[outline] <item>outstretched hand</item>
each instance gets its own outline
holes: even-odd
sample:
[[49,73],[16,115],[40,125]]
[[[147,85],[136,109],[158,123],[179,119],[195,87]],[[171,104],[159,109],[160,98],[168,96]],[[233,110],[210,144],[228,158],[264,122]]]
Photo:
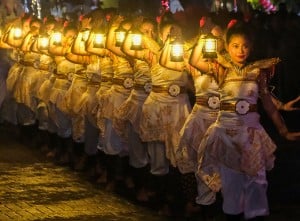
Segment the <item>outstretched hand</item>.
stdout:
[[295,99],[290,101],[282,105],[281,109],[285,111],[291,111],[300,110],[300,106],[298,107],[293,106],[298,102],[300,101],[300,95]]
[[294,141],[300,140],[300,132],[289,132],[287,133],[286,133],[285,137],[287,140]]

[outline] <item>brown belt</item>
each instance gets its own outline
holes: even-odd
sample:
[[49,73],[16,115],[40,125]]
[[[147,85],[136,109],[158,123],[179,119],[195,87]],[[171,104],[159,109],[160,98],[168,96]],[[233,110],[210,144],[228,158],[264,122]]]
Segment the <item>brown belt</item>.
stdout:
[[214,95],[210,96],[197,96],[196,99],[196,103],[199,105],[205,106],[211,109],[219,109],[220,105],[219,97]]
[[27,66],[33,66],[34,63],[32,62],[26,61],[22,61],[22,59],[19,63],[22,65]]
[[139,84],[135,83],[134,85],[134,89],[136,90],[140,90],[143,91],[147,93],[150,93],[152,89],[152,86],[150,82],[147,82],[143,84]]
[[100,82],[92,81],[88,81],[88,85],[91,86],[100,86]]
[[101,82],[111,82],[112,80],[112,78],[106,77],[101,76]]
[[133,79],[129,77],[127,78],[113,78],[112,81],[113,84],[122,86],[126,89],[132,89],[134,84],[133,83]]
[[55,78],[62,79],[67,79],[69,78],[65,75],[61,74],[55,74],[55,76],[54,74]]
[[185,87],[174,84],[173,85],[165,86],[152,85],[152,91],[156,93],[167,93],[172,96],[174,96],[174,97],[179,95],[180,94],[186,93],[186,89]]
[[243,115],[248,113],[249,112],[257,112],[257,106],[256,104],[252,104],[248,102],[245,100],[241,100],[234,103],[229,103],[221,102],[220,105],[220,110],[226,111],[235,112],[238,114]]

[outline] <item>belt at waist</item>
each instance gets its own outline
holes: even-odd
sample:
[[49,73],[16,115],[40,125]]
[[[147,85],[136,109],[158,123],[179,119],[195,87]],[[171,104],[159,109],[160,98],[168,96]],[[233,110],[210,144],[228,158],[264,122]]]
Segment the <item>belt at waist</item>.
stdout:
[[151,82],[147,82],[143,84],[139,84],[135,83],[133,88],[136,90],[141,90],[147,93],[150,93],[152,89],[152,85]]
[[133,79],[131,78],[113,78],[112,81],[113,84],[122,86],[126,89],[131,89],[133,87],[134,83]]
[[156,93],[167,93],[172,96],[175,97],[179,95],[180,94],[185,93],[187,92],[185,87],[174,84],[168,86],[164,86],[152,85],[152,91]]
[[100,86],[100,82],[94,81],[88,81],[88,86],[93,86],[97,87]]
[[250,112],[257,112],[257,106],[256,104],[252,104],[245,100],[240,100],[235,103],[231,103],[221,102],[220,105],[220,110],[226,111],[235,112],[238,114],[242,115],[246,114]]
[[19,64],[26,66],[33,66],[34,63],[33,62],[25,61],[22,60],[18,62],[21,63]]
[[112,82],[112,80],[113,78],[101,76],[101,82]]
[[205,106],[211,109],[219,109],[220,105],[220,100],[218,96],[212,95],[210,96],[197,96],[196,99],[196,103],[200,105]]
[[65,75],[61,74],[55,74],[55,76],[54,74],[55,78],[62,79],[67,79],[69,78]]

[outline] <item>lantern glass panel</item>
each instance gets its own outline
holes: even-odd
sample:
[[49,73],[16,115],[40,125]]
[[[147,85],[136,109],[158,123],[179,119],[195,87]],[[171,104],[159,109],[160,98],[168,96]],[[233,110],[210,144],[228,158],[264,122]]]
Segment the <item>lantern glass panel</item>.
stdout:
[[179,43],[173,43],[171,46],[171,61],[177,61],[175,62],[182,61],[183,61],[183,45]]
[[212,38],[209,38],[205,40],[205,52],[212,53],[212,52],[216,52],[217,48],[217,40]]
[[41,36],[41,38],[40,36],[38,42],[39,40],[38,45],[38,46],[40,50],[44,50],[48,48],[49,44],[49,38],[45,36]]
[[55,32],[53,35],[53,43],[56,45],[60,45],[62,41],[62,34],[59,32]]
[[13,35],[14,33],[14,39],[20,39],[22,36],[22,29],[18,27],[16,27],[12,30],[14,31]]
[[141,46],[142,44],[142,35],[140,34],[131,34],[132,44],[131,49],[135,50],[139,50],[143,48]]
[[126,32],[124,31],[117,31],[116,34],[116,46],[121,46],[125,38],[126,34]]

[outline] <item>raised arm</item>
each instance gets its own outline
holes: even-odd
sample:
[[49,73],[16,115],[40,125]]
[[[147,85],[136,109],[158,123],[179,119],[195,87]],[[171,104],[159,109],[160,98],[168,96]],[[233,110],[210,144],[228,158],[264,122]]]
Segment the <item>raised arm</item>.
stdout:
[[[137,59],[143,60],[144,58],[144,48],[142,48],[138,50],[132,48],[132,41],[133,35],[131,29],[127,34],[122,45],[121,50],[127,55],[131,57],[133,57]],[[141,33],[142,39],[143,37]]]
[[88,36],[90,32],[90,30],[88,29],[84,29],[80,31],[79,32],[75,38],[75,39],[72,46],[71,51],[74,54],[88,56],[89,54],[86,49],[86,41],[88,40]]
[[[161,65],[170,69],[178,71],[182,71],[185,68],[186,64],[187,64],[185,59],[184,58],[184,52],[183,45],[178,45],[180,51],[182,49],[182,60],[174,61],[172,59],[172,46],[170,38],[165,42],[165,44],[162,50],[159,61],[160,65]],[[181,49],[180,48],[181,47],[182,47]]]
[[117,29],[122,27],[122,23],[124,19],[122,16],[117,16],[119,17],[116,17],[111,26],[108,32],[108,34],[106,44],[106,48],[113,52],[115,54],[122,57],[126,57],[126,54],[122,51],[120,46],[116,45],[116,31]]
[[106,47],[105,49],[106,39],[107,38],[106,35],[108,34],[104,34],[103,37],[103,47],[98,46],[94,46],[96,45],[94,41],[95,41],[96,33],[95,31],[92,31],[90,34],[88,39],[86,43],[86,51],[92,54],[97,55],[103,57],[103,56],[107,56],[109,53],[109,51]]
[[201,35],[198,40],[193,49],[189,60],[190,65],[194,66],[196,68],[202,72],[205,73],[209,72],[211,68],[212,62],[209,62],[207,59],[203,58],[203,55],[202,50],[204,46],[204,35]]

